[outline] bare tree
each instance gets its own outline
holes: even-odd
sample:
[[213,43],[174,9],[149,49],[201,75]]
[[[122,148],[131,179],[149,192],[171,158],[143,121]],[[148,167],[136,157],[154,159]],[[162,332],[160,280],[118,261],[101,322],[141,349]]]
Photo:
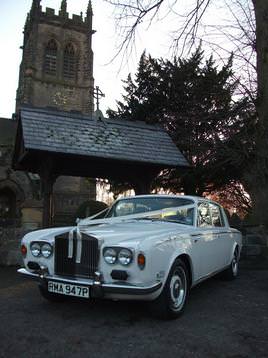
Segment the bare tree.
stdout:
[[239,84],[237,94],[241,96],[246,95],[255,103],[257,95],[257,77],[256,54],[256,26],[255,21],[254,8],[251,0],[225,0],[224,5],[228,16],[229,17],[223,20],[223,24],[217,25],[205,25],[205,30],[203,33],[202,41],[208,45],[213,53],[216,53],[216,57],[224,62],[229,58],[232,53],[233,57],[233,77]]
[[268,198],[268,150],[267,146],[268,140],[268,47],[267,43],[268,35],[268,0],[252,0],[253,2],[256,20],[256,40],[257,62],[257,71],[258,93],[256,106],[258,114],[258,132],[256,140],[256,156],[255,160],[252,164],[251,170],[248,174],[248,181],[251,191],[251,195],[253,202],[253,206],[255,210],[255,214],[259,221],[268,227],[268,212],[267,208]]
[[[127,60],[135,45],[136,34],[140,26],[150,27],[153,22],[164,22],[169,23],[172,19],[176,18],[176,29],[170,30],[170,49],[172,55],[181,56],[190,52],[202,42],[216,55],[215,57],[226,63],[232,53],[234,58],[235,78],[240,84],[240,94],[246,94],[254,100],[256,96],[256,41],[254,8],[251,0],[225,0],[218,5],[220,3],[213,0],[198,0],[188,1],[181,5],[183,1],[173,0],[103,0],[114,6],[114,13],[116,21],[116,27],[119,38],[119,44],[115,56],[122,55]],[[211,5],[215,12],[224,12],[225,19],[222,19],[220,24],[213,24],[209,23],[205,16]]]
[[[177,29],[172,34],[172,41],[171,46],[176,53],[180,54],[185,51],[190,51],[201,39],[212,45],[219,56],[223,56],[224,51],[233,51],[236,58],[242,60],[237,62],[236,75],[241,84],[241,93],[247,93],[256,104],[258,119],[256,123],[257,129],[255,158],[254,162],[250,163],[246,178],[253,203],[253,207],[257,220],[268,227],[268,212],[267,208],[268,198],[268,150],[267,146],[268,140],[268,48],[267,44],[268,32],[268,0],[226,0],[221,6],[232,15],[233,21],[228,26],[212,25],[215,27],[204,26],[203,19],[212,6],[220,3],[213,0],[195,0],[186,2],[175,0],[103,0],[115,6],[115,16],[120,35],[123,39],[116,54],[129,51],[135,42],[135,35],[138,28],[146,22],[148,27],[155,21],[163,20],[168,21],[168,15],[176,15],[178,19]],[[220,42],[213,30],[225,36],[233,46],[229,46]],[[257,98],[255,102],[256,90],[256,71],[257,73]],[[212,35],[216,37],[213,46]]]
[[106,2],[114,6],[114,13],[118,34],[121,39],[115,56],[121,53],[128,54],[132,49],[135,42],[137,30],[142,23],[146,23],[148,27],[155,21],[164,20],[171,14],[175,15],[180,17],[179,28],[173,33],[171,46],[175,49],[178,49],[181,40],[183,41],[182,52],[186,48],[186,44],[193,45],[202,18],[207,8],[212,0],[195,0],[196,2],[194,6],[186,13],[181,14],[177,12],[177,5],[181,2],[177,0],[103,0]]
[[111,5],[115,6],[114,11],[115,18],[117,31],[118,35],[121,39],[118,47],[114,57],[118,56],[122,52],[123,56],[127,54],[132,51],[133,45],[135,43],[136,33],[138,27],[141,23],[143,21],[148,17],[151,24],[160,9],[161,5],[166,1],[164,0],[146,0],[148,1],[132,0],[123,1],[117,0],[103,0]]

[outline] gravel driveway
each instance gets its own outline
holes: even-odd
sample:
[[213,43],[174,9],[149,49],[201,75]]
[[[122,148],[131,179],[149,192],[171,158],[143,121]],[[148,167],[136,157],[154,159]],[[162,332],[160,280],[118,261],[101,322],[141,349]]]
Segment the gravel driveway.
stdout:
[[186,311],[181,318],[173,321],[161,321],[153,318],[148,311],[147,305],[142,303],[99,301],[90,303],[82,300],[72,300],[59,304],[48,303],[40,296],[35,283],[24,279],[17,274],[15,268],[0,268],[0,357],[88,357],[93,358],[110,357],[137,357],[141,358],[196,357],[242,357],[268,357],[268,270],[257,270],[242,268],[236,281],[226,282],[216,278],[211,279],[192,290]]

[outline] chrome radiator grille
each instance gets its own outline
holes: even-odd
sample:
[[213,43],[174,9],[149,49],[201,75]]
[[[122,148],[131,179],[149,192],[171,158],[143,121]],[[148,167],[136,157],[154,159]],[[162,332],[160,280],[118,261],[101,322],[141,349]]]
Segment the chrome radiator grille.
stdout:
[[82,233],[82,249],[81,262],[76,264],[76,253],[77,243],[76,232],[74,232],[74,248],[73,253],[74,253],[72,258],[68,258],[69,233],[62,234],[55,237],[55,274],[65,276],[93,278],[95,273],[98,269],[99,253],[98,244],[98,240],[91,236]]

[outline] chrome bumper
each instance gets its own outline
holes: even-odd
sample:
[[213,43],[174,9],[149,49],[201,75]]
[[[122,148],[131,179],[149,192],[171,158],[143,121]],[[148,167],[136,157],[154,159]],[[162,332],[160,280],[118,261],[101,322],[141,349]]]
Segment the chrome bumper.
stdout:
[[163,282],[156,282],[150,286],[132,285],[128,283],[116,282],[112,283],[104,283],[90,279],[84,280],[64,278],[50,275],[49,274],[41,275],[37,273],[32,273],[28,271],[24,268],[19,268],[17,272],[29,278],[38,280],[40,282],[46,282],[49,280],[51,281],[67,283],[79,285],[90,286],[92,290],[92,297],[101,297],[107,294],[140,295],[146,295],[151,294],[155,292],[161,288]]

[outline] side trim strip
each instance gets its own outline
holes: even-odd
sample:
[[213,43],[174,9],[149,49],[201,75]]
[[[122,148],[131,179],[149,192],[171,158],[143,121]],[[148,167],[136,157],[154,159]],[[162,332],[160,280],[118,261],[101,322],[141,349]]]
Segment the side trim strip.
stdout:
[[[209,234],[219,234],[217,235],[226,234],[230,234],[230,232],[228,231],[210,231]],[[206,236],[207,235],[207,231],[205,234],[205,232],[202,232],[198,233],[189,235],[192,237],[202,236]]]
[[204,276],[193,283],[191,287],[193,287],[197,285],[205,280],[210,278],[219,273],[223,271],[229,267],[229,265],[226,266],[209,274]]

